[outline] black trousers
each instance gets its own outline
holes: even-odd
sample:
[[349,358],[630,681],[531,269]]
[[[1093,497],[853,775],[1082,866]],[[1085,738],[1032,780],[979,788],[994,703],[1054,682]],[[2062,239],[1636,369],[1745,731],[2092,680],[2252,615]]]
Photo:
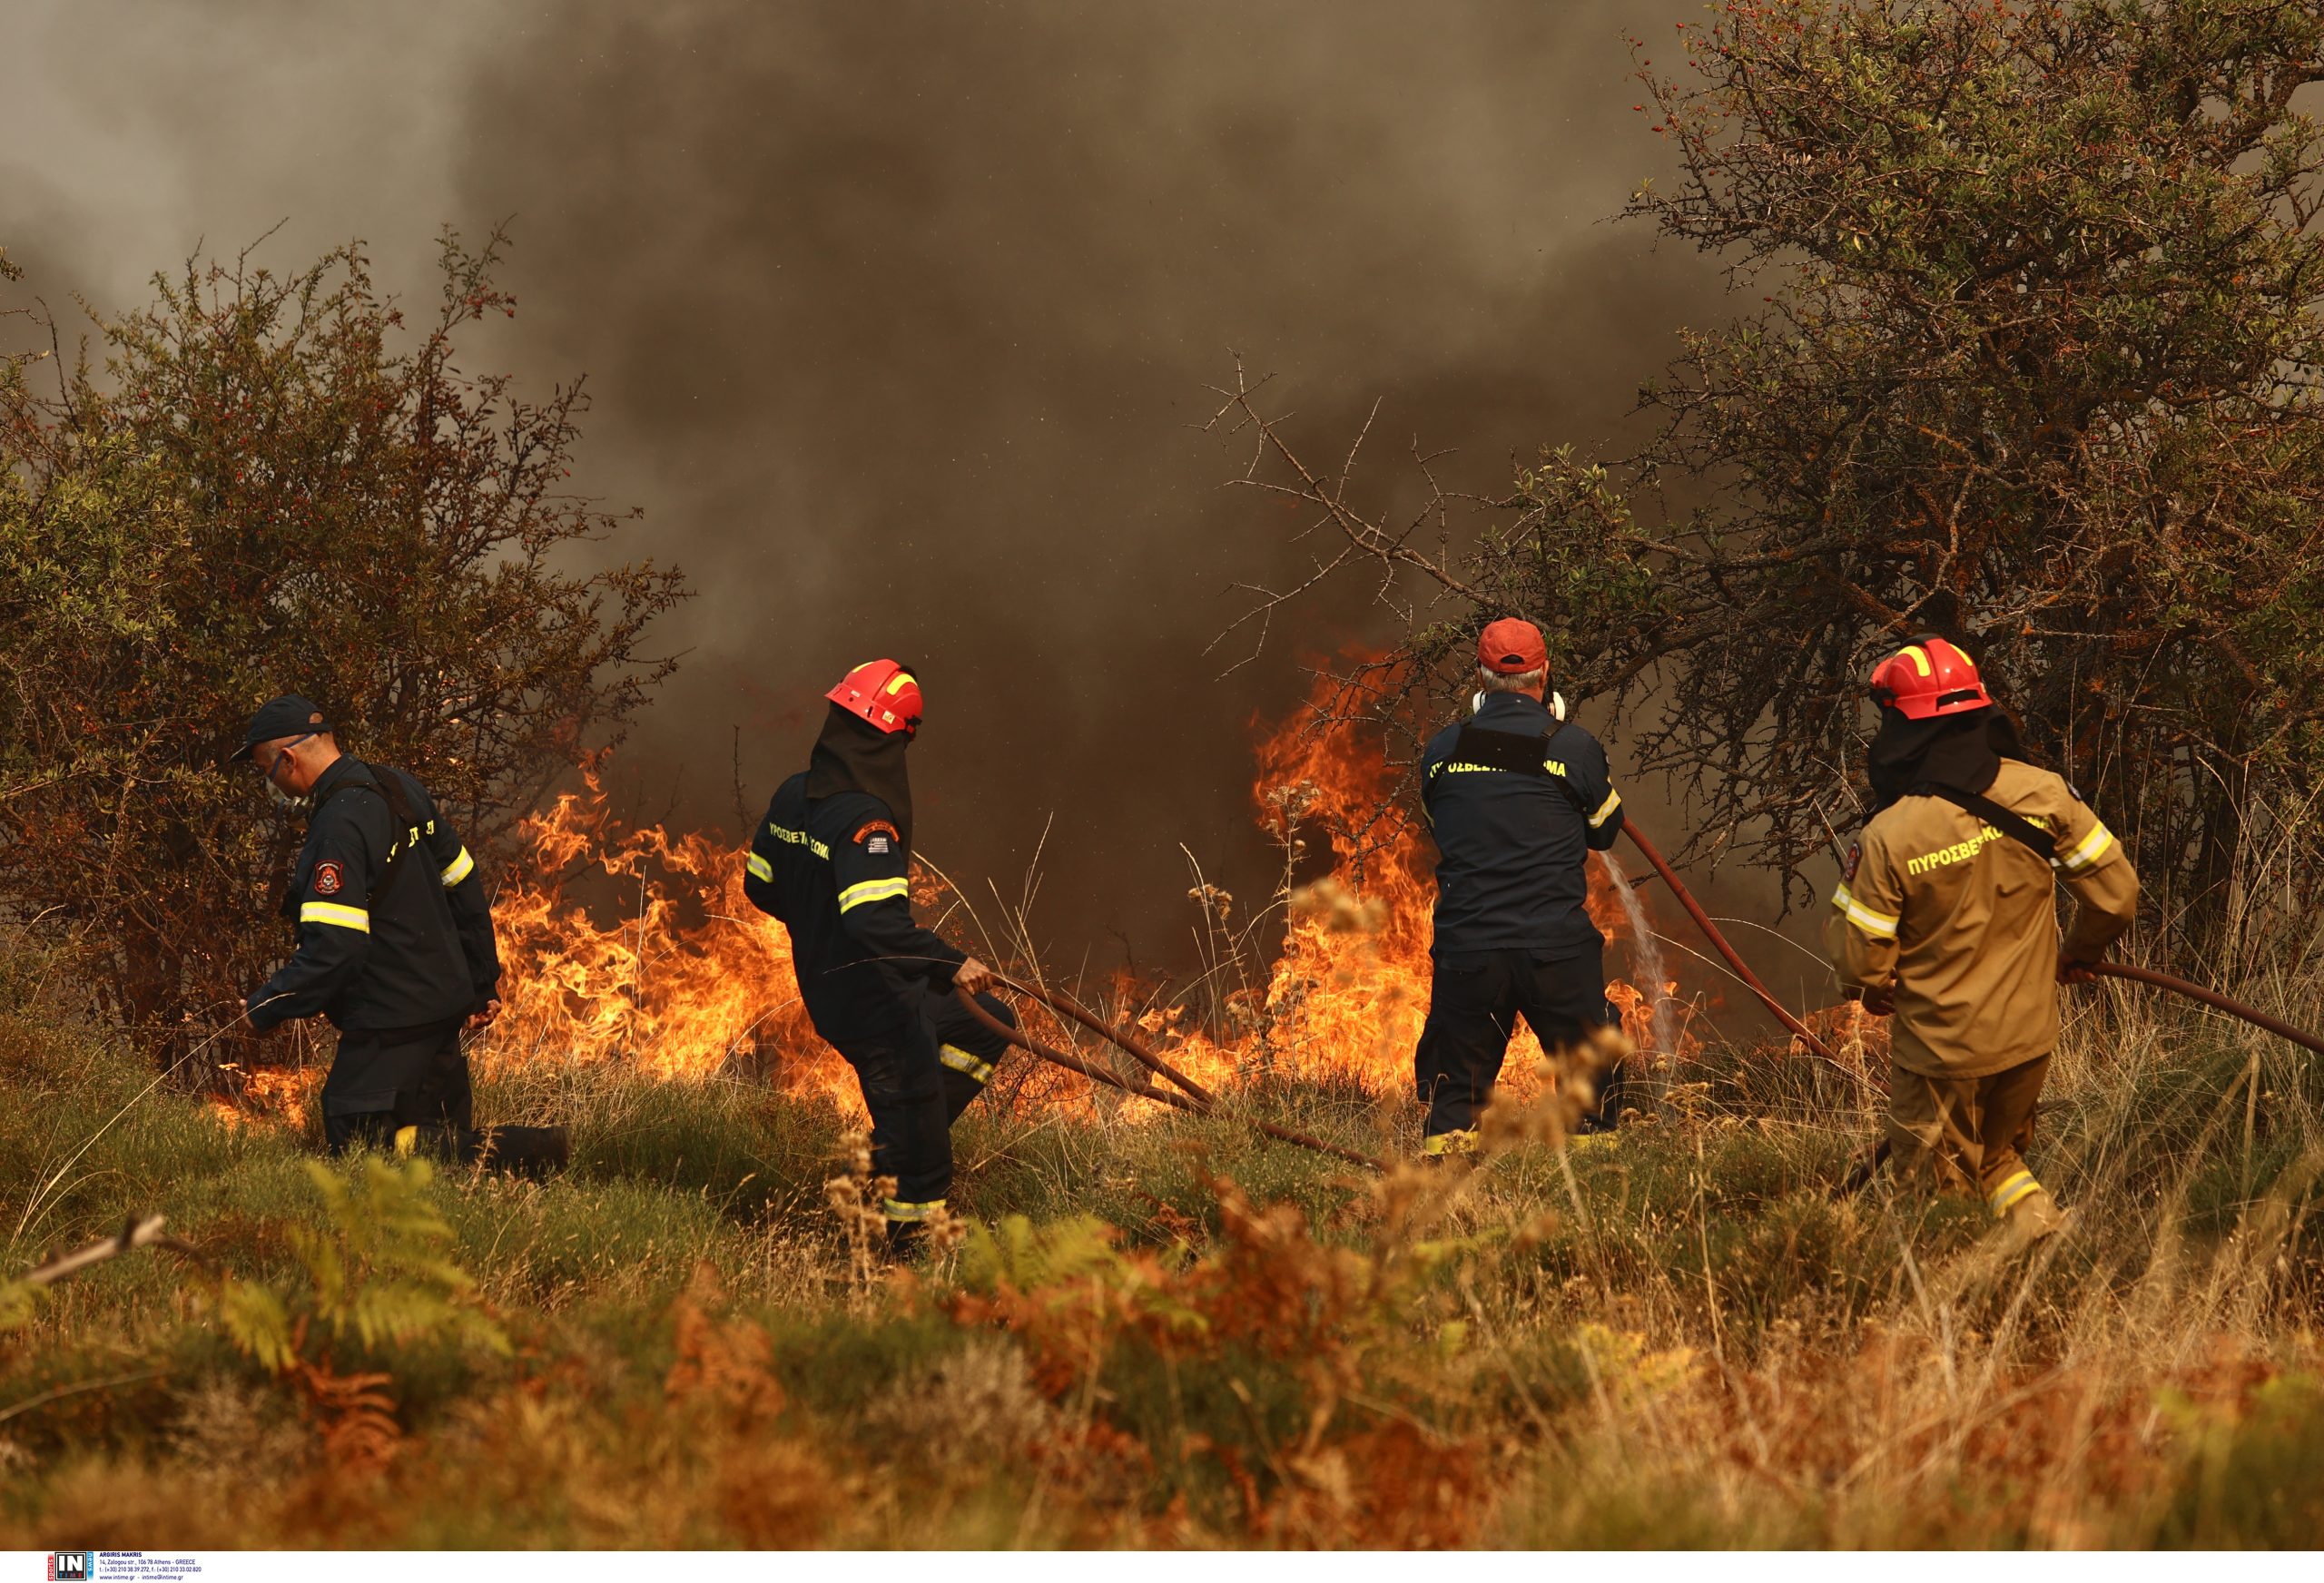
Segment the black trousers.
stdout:
[[473,1128],[473,1100],[468,1064],[459,1041],[461,1024],[456,1020],[430,1028],[384,1033],[350,1031],[342,1034],[321,1094],[327,1140],[333,1154],[342,1152],[357,1136],[412,1126]]
[[415,1150],[460,1165],[483,1164],[532,1175],[565,1160],[564,1140],[558,1129],[526,1127],[475,1128],[469,1065],[460,1044],[460,1023],[446,1027],[387,1034],[343,1033],[321,1093],[327,1146],[335,1156],[359,1143],[385,1151]]
[[[1430,1009],[1415,1054],[1418,1097],[1429,1107],[1423,1133],[1432,1139],[1472,1130],[1501,1071],[1520,1015],[1545,1049],[1553,1052],[1618,1019],[1604,993],[1602,947],[1585,947],[1561,954],[1515,949],[1444,953],[1434,963]],[[1610,1127],[1620,1114],[1621,1072],[1619,1067],[1602,1081],[1600,1101],[1588,1124]]]
[[[896,1178],[897,1186],[886,1207],[891,1223],[917,1223],[945,1200],[953,1174],[949,1128],[986,1085],[1009,1044],[975,1020],[950,992],[914,991],[893,1003],[895,1014],[867,1031],[818,1029],[854,1069],[871,1117],[873,1172]],[[994,1018],[1014,1027],[1017,1018],[1008,1005],[987,994],[978,1003]]]

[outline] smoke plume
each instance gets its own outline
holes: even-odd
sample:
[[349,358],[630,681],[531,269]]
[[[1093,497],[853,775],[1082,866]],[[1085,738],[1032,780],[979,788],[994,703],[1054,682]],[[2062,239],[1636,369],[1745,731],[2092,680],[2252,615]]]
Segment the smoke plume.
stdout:
[[1230,586],[1292,580],[1305,562],[1281,512],[1256,493],[1222,488],[1244,453],[1196,432],[1239,351],[1320,453],[1337,449],[1379,398],[1369,477],[1392,477],[1413,445],[1462,447],[1446,469],[1463,487],[1505,487],[1512,453],[1617,436],[1636,383],[1671,357],[1673,326],[1716,305],[1710,268],[1610,217],[1668,157],[1640,113],[1627,33],[1656,43],[1695,10],[1669,0],[1538,0],[915,4],[445,0],[393,7],[275,3],[225,8],[39,0],[19,5],[0,74],[0,236],[54,305],[74,290],[116,309],[198,243],[229,253],[285,220],[257,257],[286,269],[350,234],[369,240],[383,281],[424,299],[435,227],[512,221],[517,319],[477,336],[470,362],[515,368],[533,389],[585,370],[596,402],[583,445],[590,492],[647,513],[605,553],[681,562],[700,594],[660,634],[685,668],[619,756],[631,793],[684,823],[734,825],[737,773],[752,813],[805,756],[829,683],[855,661],[888,654],[922,666],[931,715],[915,753],[923,846],[959,878],[1010,890],[1047,831],[1037,917],[1068,964],[1119,961],[1118,932],[1147,964],[1173,959],[1189,919],[1182,840],[1236,890],[1265,890],[1268,869],[1249,820],[1250,723],[1305,693],[1304,665],[1379,630],[1360,586],[1306,607],[1251,666],[1214,679],[1242,650],[1202,651],[1242,606]]

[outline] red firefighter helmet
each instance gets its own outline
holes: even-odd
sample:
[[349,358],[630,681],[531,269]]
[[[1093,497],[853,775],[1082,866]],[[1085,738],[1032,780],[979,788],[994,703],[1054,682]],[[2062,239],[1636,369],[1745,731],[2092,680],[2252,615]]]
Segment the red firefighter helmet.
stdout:
[[902,732],[908,735],[915,735],[922,716],[923,698],[917,679],[909,668],[891,659],[880,659],[853,667],[825,696],[832,702],[885,733]]
[[1923,720],[1990,707],[1993,703],[1974,662],[1948,641],[1933,636],[1908,645],[1876,667],[1870,680],[1870,693],[1876,703],[1896,709],[1908,719]]

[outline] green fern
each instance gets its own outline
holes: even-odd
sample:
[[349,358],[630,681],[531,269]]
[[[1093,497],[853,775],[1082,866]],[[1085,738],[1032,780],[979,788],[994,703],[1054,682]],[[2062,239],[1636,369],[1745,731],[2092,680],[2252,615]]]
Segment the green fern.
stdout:
[[30,1322],[38,1300],[43,1294],[41,1289],[27,1281],[0,1282],[0,1333],[22,1327]]
[[282,1298],[269,1288],[251,1282],[230,1278],[223,1283],[220,1296],[220,1318],[229,1337],[242,1351],[272,1372],[280,1373],[292,1363],[298,1351],[290,1313]]
[[1028,1216],[1010,1214],[991,1228],[970,1222],[960,1267],[961,1283],[973,1291],[990,1292],[1004,1282],[1024,1292],[1098,1273],[1113,1272],[1121,1263],[1108,1226],[1092,1215],[1075,1216],[1036,1229]]
[[435,1172],[424,1159],[401,1164],[366,1155],[342,1175],[319,1161],[306,1166],[322,1201],[326,1225],[294,1228],[288,1238],[306,1276],[301,1287],[287,1291],[231,1279],[221,1291],[221,1319],[236,1346],[277,1373],[297,1361],[306,1336],[325,1330],[334,1341],[353,1337],[364,1350],[455,1335],[506,1355],[510,1346],[500,1328],[473,1305],[474,1280],[445,1254],[452,1233],[430,1196]]

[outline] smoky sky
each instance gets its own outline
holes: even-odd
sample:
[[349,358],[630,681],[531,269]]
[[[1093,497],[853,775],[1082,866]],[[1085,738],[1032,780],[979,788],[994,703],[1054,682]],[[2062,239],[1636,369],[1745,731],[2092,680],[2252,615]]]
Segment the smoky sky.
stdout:
[[517,317],[470,337],[468,362],[515,370],[530,391],[585,372],[591,395],[578,484],[645,516],[600,550],[682,565],[697,596],[654,634],[684,666],[617,754],[616,782],[642,811],[734,830],[737,772],[752,813],[805,756],[826,686],[853,662],[887,654],[921,666],[931,714],[914,754],[922,844],[958,879],[1014,896],[1044,839],[1036,931],[1063,963],[1178,960],[1190,920],[1184,842],[1233,890],[1264,894],[1272,870],[1250,820],[1251,725],[1295,704],[1313,659],[1381,636],[1384,620],[1354,581],[1288,614],[1255,664],[1216,680],[1241,648],[1202,652],[1243,606],[1234,584],[1284,584],[1305,564],[1282,508],[1226,485],[1246,453],[1197,431],[1239,352],[1305,446],[1334,454],[1378,400],[1365,482],[1390,488],[1412,447],[1456,447],[1447,481],[1491,492],[1542,444],[1621,442],[1637,385],[1674,356],[1679,324],[1722,310],[1714,265],[1614,217],[1641,177],[1669,177],[1625,35],[1661,40],[1698,9],[1679,0],[1235,0],[783,5],[741,0],[175,5],[10,0],[0,65],[0,238],[45,297],[121,308],[197,244],[230,252],[284,221],[257,257],[284,269],[350,235],[368,240],[382,282],[424,302],[438,224],[475,236],[508,219]]

